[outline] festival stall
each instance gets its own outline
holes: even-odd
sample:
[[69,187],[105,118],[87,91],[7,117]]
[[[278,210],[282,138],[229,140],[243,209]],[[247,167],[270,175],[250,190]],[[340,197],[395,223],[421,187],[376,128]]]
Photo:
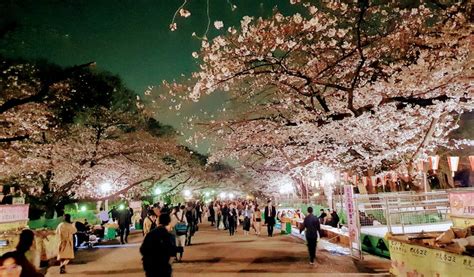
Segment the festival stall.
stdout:
[[[19,236],[22,230],[28,227],[28,215],[29,205],[21,204],[15,205],[0,205],[0,256],[7,252],[14,250],[18,242]],[[56,257],[57,253],[57,247],[58,241],[54,231],[45,229],[34,230],[35,234],[35,242],[31,250],[27,254],[35,266],[39,267],[40,261],[44,261]]]
[[450,216],[453,221],[453,226],[444,232],[425,232],[399,235],[387,234],[387,239],[389,243],[390,257],[392,261],[391,273],[397,276],[410,276],[416,273],[422,276],[474,276],[474,225],[472,221],[474,218],[474,190],[456,190],[449,192],[449,198],[451,205],[451,211]]

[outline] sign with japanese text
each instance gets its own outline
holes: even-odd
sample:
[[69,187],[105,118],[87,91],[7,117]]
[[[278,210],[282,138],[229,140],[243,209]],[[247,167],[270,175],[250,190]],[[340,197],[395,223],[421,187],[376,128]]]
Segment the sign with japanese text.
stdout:
[[344,198],[345,208],[347,216],[347,221],[349,233],[349,237],[351,245],[351,253],[353,250],[357,250],[359,254],[361,253],[360,240],[360,232],[357,221],[358,221],[357,214],[358,214],[354,203],[353,186],[351,185],[344,185]]
[[453,216],[467,218],[474,218],[474,190],[468,191],[449,191],[449,198],[451,209],[451,215]]
[[22,221],[27,221],[28,219],[28,215],[29,205],[0,205],[0,223],[4,223]]
[[391,273],[397,276],[460,276],[474,276],[474,258],[466,255],[460,255],[441,250],[434,249],[393,240],[389,239],[389,246],[390,256],[392,263]]

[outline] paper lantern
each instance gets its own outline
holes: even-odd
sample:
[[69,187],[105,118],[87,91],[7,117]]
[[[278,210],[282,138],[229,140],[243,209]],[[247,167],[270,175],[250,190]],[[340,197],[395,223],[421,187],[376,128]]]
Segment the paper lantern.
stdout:
[[469,156],[469,158],[471,169],[472,170],[474,171],[474,156]]
[[357,175],[353,175],[351,178],[353,184],[356,185],[357,185]]
[[458,169],[459,161],[459,157],[457,156],[449,156],[448,159],[448,164],[452,172],[452,176],[454,176],[455,173]]
[[431,168],[434,171],[438,170],[439,164],[439,156],[437,155],[435,156],[431,156],[429,160],[430,160]]
[[363,185],[366,186],[367,186],[367,184],[368,180],[366,176],[363,176],[362,179]]
[[371,182],[372,186],[376,186],[377,182],[377,177],[375,176],[370,176],[371,180]]
[[418,171],[423,172],[425,171],[425,161],[423,160],[418,160],[416,164],[416,166],[418,170]]
[[343,180],[347,182],[349,178],[348,173],[343,173]]

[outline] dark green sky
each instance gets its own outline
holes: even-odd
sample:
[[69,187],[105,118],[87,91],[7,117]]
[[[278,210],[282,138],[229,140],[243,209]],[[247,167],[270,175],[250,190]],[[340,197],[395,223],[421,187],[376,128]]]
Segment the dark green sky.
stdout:
[[[147,86],[160,84],[163,79],[172,79],[191,72],[196,68],[196,62],[190,54],[199,49],[200,41],[191,36],[192,32],[202,34],[206,26],[206,0],[189,0],[188,8],[193,15],[186,19],[178,17],[178,30],[174,32],[169,31],[169,25],[174,12],[183,0],[6,0],[0,0],[0,24],[9,21],[17,22],[19,27],[0,42],[0,54],[14,57],[31,58],[42,58],[64,66],[96,61],[98,69],[104,69],[121,76],[127,85],[141,94]],[[210,0],[211,21],[222,20],[226,27],[238,24],[243,15],[260,16],[269,16],[277,3],[280,9],[288,10],[289,0]],[[212,111],[223,102],[224,96],[215,95],[181,113],[189,115],[202,109]],[[182,119],[170,113],[157,118],[178,128]],[[231,10],[229,2],[238,6],[236,11]],[[211,36],[217,34],[211,23]]]
[[[206,26],[205,7],[205,0],[188,0],[192,16],[186,19],[178,18],[179,29],[175,32],[171,32],[168,27],[175,10],[183,2],[179,0],[31,0],[27,1],[17,0],[0,0],[3,20],[8,19],[17,21],[20,25],[19,29],[9,35],[5,41],[1,43],[0,53],[10,56],[17,56],[31,58],[43,58],[62,65],[79,64],[93,60],[97,62],[98,67],[120,75],[131,88],[139,92],[144,90],[147,86],[160,83],[162,79],[169,79],[191,72],[196,66],[190,52],[198,50],[200,42],[190,36],[192,32],[202,33]],[[231,1],[239,7],[232,13],[227,0],[210,0],[212,21],[223,20],[226,26],[237,23],[243,15],[254,15],[258,16],[270,14],[274,6],[279,3],[287,6],[288,0],[251,0]]]

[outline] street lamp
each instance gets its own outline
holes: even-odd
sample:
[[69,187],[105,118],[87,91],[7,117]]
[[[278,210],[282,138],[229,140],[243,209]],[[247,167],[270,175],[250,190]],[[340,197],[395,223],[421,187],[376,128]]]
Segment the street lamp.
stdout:
[[154,194],[156,195],[160,195],[162,192],[160,188],[158,186],[156,189],[155,187]]
[[87,207],[85,206],[83,206],[79,209],[83,212],[85,212],[87,209]]
[[191,197],[191,191],[189,190],[184,190],[183,192],[184,196],[188,198]]
[[225,192],[221,192],[220,194],[220,198],[225,199],[226,195],[226,193]]
[[234,194],[233,193],[229,193],[228,197],[229,195],[229,199],[233,199],[234,198]]

